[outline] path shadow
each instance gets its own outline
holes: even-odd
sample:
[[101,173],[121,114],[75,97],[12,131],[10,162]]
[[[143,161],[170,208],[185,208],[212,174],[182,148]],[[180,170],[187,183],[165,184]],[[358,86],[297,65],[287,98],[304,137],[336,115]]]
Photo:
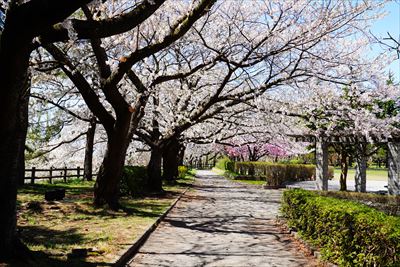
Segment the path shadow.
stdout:
[[164,220],[142,248],[133,262],[128,266],[169,266],[298,266],[314,266],[301,253],[297,253],[298,249],[290,239],[289,233],[276,225],[275,220],[280,202],[281,192],[257,189],[232,182],[222,177],[214,175],[199,175],[193,191],[184,196],[172,212]]
[[194,220],[191,222],[185,221],[186,218],[175,219],[168,218],[164,220],[167,224],[168,223],[174,227],[185,228],[189,230],[195,231],[199,231],[214,234],[222,233],[225,234],[229,234],[233,233],[253,236],[251,235],[273,235],[276,239],[280,239],[278,235],[281,234],[287,234],[280,231],[268,231],[257,229],[254,227],[250,227],[246,229],[245,224],[244,227],[238,227],[238,223],[231,223],[235,221],[232,217],[226,218],[221,218],[221,217],[217,219],[205,220],[201,218],[202,222]]
[[[52,248],[65,245],[67,246],[75,245],[78,249],[87,241],[83,234],[78,233],[76,228],[73,228],[65,230],[56,230],[41,226],[34,226],[30,225],[28,226],[19,226],[18,230],[21,240],[31,246],[42,246],[46,248]],[[49,254],[42,251],[31,251],[30,253],[31,257],[26,258],[15,261],[9,263],[9,266],[31,266],[35,267],[50,266],[54,267],[75,266],[79,267],[82,266],[112,266],[112,263],[102,262],[88,262],[86,257],[69,258],[67,254],[71,252]],[[99,239],[98,241],[102,241],[106,242],[108,240],[103,240]]]

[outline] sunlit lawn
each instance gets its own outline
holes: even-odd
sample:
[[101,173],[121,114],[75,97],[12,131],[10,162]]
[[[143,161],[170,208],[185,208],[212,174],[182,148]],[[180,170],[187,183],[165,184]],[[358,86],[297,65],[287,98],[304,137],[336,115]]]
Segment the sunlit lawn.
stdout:
[[[387,181],[388,177],[388,173],[386,169],[368,169],[367,172],[367,180],[386,181]],[[349,169],[347,177],[348,180],[354,180],[355,173],[355,169]],[[335,180],[339,180],[340,174],[340,169],[335,168],[334,179]]]
[[[95,208],[92,204],[93,182],[79,182],[75,181],[68,183],[27,185],[20,189],[18,195],[18,230],[24,243],[37,255],[39,260],[30,264],[30,266],[110,266],[117,256],[139,236],[167,209],[182,190],[193,182],[193,176],[178,180],[178,185],[163,187],[168,193],[164,196],[158,196],[139,198],[122,198],[121,202],[128,210],[116,212],[101,208]],[[66,188],[66,197],[61,201],[48,202],[44,200],[44,192],[52,188]],[[69,255],[72,249],[83,248],[91,250],[87,257],[73,258]]]

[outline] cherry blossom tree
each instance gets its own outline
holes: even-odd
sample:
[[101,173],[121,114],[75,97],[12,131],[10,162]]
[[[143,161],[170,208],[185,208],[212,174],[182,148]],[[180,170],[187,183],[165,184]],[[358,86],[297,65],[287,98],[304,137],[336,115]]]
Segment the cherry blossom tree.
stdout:
[[[143,1],[116,1],[86,6],[91,1],[75,0],[53,2],[46,0],[8,1],[6,20],[1,38],[0,69],[4,90],[0,91],[1,122],[4,127],[0,127],[0,210],[4,211],[0,224],[0,258],[7,257],[15,253],[15,204],[17,172],[22,166],[26,130],[27,98],[31,80],[27,72],[32,50],[46,48],[60,68],[76,87],[89,109],[103,126],[107,136],[107,148],[95,187],[95,203],[100,205],[106,203],[113,209],[119,208],[117,194],[118,181],[129,144],[134,134],[155,144],[152,149],[158,149],[161,141],[167,147],[178,142],[185,134],[197,138],[195,133],[203,123],[210,123],[236,117],[234,113],[250,107],[270,112],[269,102],[262,99],[267,95],[270,99],[276,97],[276,91],[285,91],[289,88],[312,86],[310,90],[323,91],[322,84],[343,84],[368,80],[371,66],[358,50],[368,42],[366,30],[370,21],[380,15],[375,12],[384,2],[368,1],[327,1],[317,2],[289,0],[253,1],[251,6],[245,1],[221,1],[213,6],[215,1],[203,0],[192,4],[187,1],[176,3],[161,0]],[[184,54],[170,62],[172,52],[167,50],[186,34],[184,39],[176,51]],[[157,169],[162,150],[154,154]],[[283,114],[287,107],[281,103],[277,109]],[[156,191],[160,183],[149,181]],[[355,109],[352,114],[370,115]],[[376,128],[382,123],[376,119],[373,123]],[[250,121],[246,119],[239,123],[245,125]],[[330,124],[326,130],[334,129]]]
[[[162,40],[148,43],[138,43],[139,47],[135,48],[128,56],[121,56],[118,63],[108,59],[108,54],[100,39],[90,39],[90,46],[95,56],[95,61],[98,68],[98,86],[115,115],[111,114],[100,100],[91,84],[80,70],[69,57],[68,53],[53,45],[44,46],[56,60],[62,64],[61,68],[78,89],[89,108],[97,117],[107,132],[107,150],[96,180],[94,201],[96,205],[108,204],[112,209],[118,209],[118,184],[124,163],[127,149],[138,124],[143,114],[143,110],[146,105],[152,87],[168,78],[167,76],[159,76],[159,79],[148,85],[144,83],[131,68],[137,62],[160,51],[181,37],[204,12],[212,5],[213,1],[203,0],[186,15],[176,20],[167,33],[162,33],[157,38]],[[123,81],[125,74],[136,90],[133,94],[137,99],[132,101],[132,91],[126,95],[118,90],[119,84],[129,86]],[[92,19],[93,13],[88,7],[83,9],[88,20]],[[120,51],[112,51],[116,57]],[[113,70],[111,64],[118,64]],[[135,103],[130,106],[129,102]],[[122,38],[118,37],[117,42]],[[150,186],[154,185],[149,181]]]
[[[299,112],[302,110],[302,117],[308,130],[304,130],[303,134],[319,137],[332,137],[338,140],[332,144],[336,151],[340,154],[341,170],[340,182],[341,186],[341,190],[346,190],[346,179],[350,156],[356,159],[358,164],[365,164],[358,159],[364,159],[378,151],[382,143],[399,136],[398,115],[400,92],[396,86],[385,78],[386,74],[382,71],[385,65],[379,62],[375,62],[377,70],[369,70],[368,74],[373,74],[368,82],[360,82],[352,84],[343,88],[339,88],[323,83],[318,82],[314,85],[310,84],[306,87],[309,98],[305,97],[302,101],[298,101],[299,106],[295,108],[292,102],[292,111]],[[361,184],[365,184],[365,177],[360,180],[356,179],[356,188],[359,192],[364,190]],[[315,89],[310,92],[310,87]],[[369,143],[374,145],[366,145]]]
[[[153,109],[146,118],[138,134],[142,139],[153,143],[155,159],[160,162],[161,147],[163,142],[169,142],[172,137],[176,139],[195,125],[214,117],[225,110],[246,102],[255,100],[268,91],[282,89],[297,83],[306,81],[312,77],[336,83],[347,83],[351,74],[361,70],[366,63],[357,51],[359,44],[348,42],[348,36],[360,31],[359,25],[364,24],[371,19],[368,9],[376,7],[373,2],[363,5],[351,5],[347,3],[323,5],[316,7],[303,2],[290,3],[272,2],[268,5],[262,2],[256,2],[256,12],[248,7],[244,1],[220,3],[204,18],[194,25],[193,29],[185,36],[186,48],[194,46],[196,51],[201,50],[217,62],[184,79],[171,81],[163,85],[166,89],[157,89],[153,103],[147,107]],[[354,62],[354,72],[350,73],[345,62]],[[187,53],[183,51],[179,62],[185,60]],[[186,61],[191,62],[199,59],[187,58]],[[182,107],[184,102],[186,108],[179,110],[178,106]],[[302,18],[307,22],[297,23]],[[367,40],[359,37],[360,42]],[[175,64],[181,67],[183,63]],[[157,168],[162,163],[156,163]],[[270,19],[264,21],[265,16]],[[354,15],[349,17],[348,12]],[[161,171],[157,171],[157,177]],[[329,18],[324,16],[330,14]]]
[[[104,60],[98,39],[125,32],[139,25],[154,13],[164,1],[160,0],[125,3],[124,7],[110,17],[94,19],[91,15],[84,19],[76,18],[66,19],[80,8],[87,10],[84,6],[92,1],[85,0],[63,1],[55,3],[51,1],[32,0],[30,1],[1,1],[6,10],[6,18],[1,38],[0,61],[0,69],[2,84],[0,103],[2,109],[0,120],[3,126],[0,131],[1,140],[0,147],[1,168],[0,185],[1,190],[0,207],[4,216],[1,216],[0,249],[0,259],[10,258],[20,251],[20,244],[15,236],[16,218],[15,213],[17,176],[22,167],[24,146],[26,130],[27,105],[20,105],[21,101],[27,102],[27,89],[29,85],[28,64],[31,52],[39,46],[43,45],[57,52],[53,43],[57,41],[65,41],[69,39],[89,39],[99,47],[96,54],[99,61]],[[106,84],[110,90],[106,90],[106,95],[112,98],[111,102],[115,105],[118,101],[118,97],[114,97],[116,93],[109,93],[123,77],[133,64],[170,44],[182,35],[208,6],[213,1],[202,1],[199,6],[177,23],[170,34],[166,38],[143,49],[139,49],[121,62],[117,69],[113,72],[103,67],[102,78],[112,76]],[[90,108],[97,107],[97,118],[110,127],[115,123],[113,117],[95,99],[94,94],[86,85],[85,98],[90,100]],[[126,119],[132,117],[132,107],[125,103],[120,103],[118,117]],[[111,206],[115,206],[115,200],[111,200],[111,195],[104,191],[104,185],[98,187],[101,193],[97,194],[99,204],[105,200],[110,202]],[[62,65],[68,74],[84,83],[79,74],[74,72],[75,65]],[[118,128],[122,126],[117,123]]]

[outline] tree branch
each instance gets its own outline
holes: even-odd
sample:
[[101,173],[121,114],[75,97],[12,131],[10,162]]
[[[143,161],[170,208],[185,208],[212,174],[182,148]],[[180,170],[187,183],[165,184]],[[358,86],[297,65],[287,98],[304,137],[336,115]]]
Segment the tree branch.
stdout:
[[89,118],[85,118],[79,115],[63,106],[43,96],[37,95],[39,94],[31,93],[30,96],[37,99],[44,101],[51,104],[56,107],[62,110],[72,116],[78,119],[84,121],[89,122],[92,120]]
[[83,75],[79,72],[62,51],[53,44],[48,44],[44,46],[48,52],[58,61],[63,64],[61,68],[74,84],[77,88],[81,94],[92,113],[99,119],[105,128],[107,132],[111,131],[115,122],[114,118],[105,108],[99,100],[99,98],[96,93],[92,90],[91,86],[86,80]]
[[[153,0],[151,1],[144,1],[132,10],[124,14],[111,18],[97,21],[93,20],[84,20],[72,19],[70,22],[74,30],[77,34],[78,39],[102,38],[123,33],[132,29],[139,25],[153,14],[166,0]],[[63,24],[59,23],[54,25],[49,28],[47,27],[39,33],[42,43],[51,43],[59,41],[64,41],[69,39],[68,35],[68,31]],[[91,1],[75,0],[75,2],[82,2],[76,9]],[[64,2],[72,2],[72,0],[64,0]],[[53,0],[47,2],[58,2]]]

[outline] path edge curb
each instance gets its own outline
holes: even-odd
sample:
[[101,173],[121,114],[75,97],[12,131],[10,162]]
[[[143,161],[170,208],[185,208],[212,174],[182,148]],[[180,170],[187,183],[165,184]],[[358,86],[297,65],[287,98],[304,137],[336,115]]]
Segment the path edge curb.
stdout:
[[143,234],[135,239],[130,247],[125,250],[112,265],[114,267],[121,267],[126,266],[126,265],[129,261],[138,251],[141,247],[146,241],[148,239],[152,232],[154,232],[160,223],[168,214],[175,206],[180,199],[184,196],[189,189],[189,187],[187,187],[174,201],[171,205],[153,224],[149,226]]

